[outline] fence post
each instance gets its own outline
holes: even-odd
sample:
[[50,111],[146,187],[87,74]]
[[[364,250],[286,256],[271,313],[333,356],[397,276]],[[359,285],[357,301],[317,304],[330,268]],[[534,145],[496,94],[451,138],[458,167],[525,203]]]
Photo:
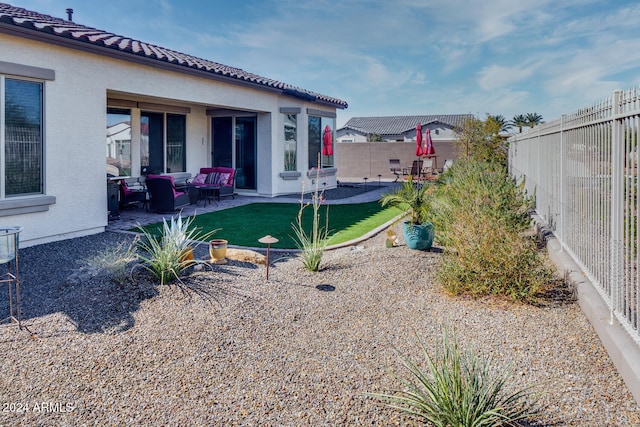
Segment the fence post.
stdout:
[[565,161],[566,145],[564,127],[566,116],[564,113],[560,119],[560,159],[559,178],[560,182],[559,187],[559,201],[558,205],[559,209],[559,220],[555,230],[561,243],[560,247],[560,251],[563,251],[565,242],[565,235],[564,231],[565,223],[565,184],[566,166]]
[[624,236],[624,199],[623,195],[624,191],[623,183],[624,175],[624,166],[623,162],[624,154],[624,141],[623,137],[622,126],[618,117],[622,112],[621,104],[623,92],[620,89],[613,92],[613,115],[611,121],[612,130],[611,153],[611,197],[610,264],[610,292],[611,302],[610,323],[613,324],[615,310],[620,308],[621,277],[623,256],[624,256],[623,240]]

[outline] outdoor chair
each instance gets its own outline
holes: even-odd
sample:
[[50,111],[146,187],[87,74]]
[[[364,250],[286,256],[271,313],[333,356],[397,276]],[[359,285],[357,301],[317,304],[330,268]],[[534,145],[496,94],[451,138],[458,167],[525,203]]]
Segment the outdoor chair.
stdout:
[[131,189],[128,185],[125,179],[120,180],[120,200],[119,207],[123,209],[133,204],[138,204],[142,203],[142,206],[146,206],[146,200],[147,194],[145,190],[141,189]]
[[164,213],[173,212],[180,208],[190,204],[189,194],[187,192],[177,191],[175,187],[172,176],[152,175],[148,175],[146,182],[147,188],[150,194],[151,210],[160,213]]
[[453,160],[451,159],[446,159],[443,165],[443,173],[450,168],[453,164]]
[[421,169],[423,177],[427,178],[433,175],[434,174],[433,159],[429,158],[425,159],[424,158],[422,165],[422,169]]
[[422,161],[420,160],[414,160],[411,167],[409,175],[415,178],[417,178],[421,172],[422,168]]
[[391,173],[395,175],[395,181],[393,182],[397,182],[401,173],[402,170],[399,159],[389,159],[389,164]]

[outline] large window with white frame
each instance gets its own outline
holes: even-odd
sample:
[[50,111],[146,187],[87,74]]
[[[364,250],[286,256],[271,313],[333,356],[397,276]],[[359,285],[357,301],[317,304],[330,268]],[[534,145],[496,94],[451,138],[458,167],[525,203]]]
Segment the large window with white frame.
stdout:
[[285,166],[284,171],[297,171],[297,114],[284,114],[284,129],[285,151]]
[[12,78],[0,75],[0,146],[3,155],[0,156],[0,198],[6,198],[16,196],[39,194],[44,193],[43,162],[43,83],[39,81]]

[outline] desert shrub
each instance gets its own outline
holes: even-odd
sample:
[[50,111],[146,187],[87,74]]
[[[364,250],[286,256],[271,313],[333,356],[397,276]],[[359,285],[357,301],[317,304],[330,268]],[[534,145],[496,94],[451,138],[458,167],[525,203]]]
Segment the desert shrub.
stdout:
[[454,294],[466,293],[477,296],[489,294],[508,296],[515,299],[531,299],[551,277],[551,272],[538,252],[535,240],[525,235],[531,224],[528,212],[532,205],[522,186],[509,177],[504,167],[493,162],[461,161],[452,167],[442,178],[438,185],[433,220],[438,230],[437,238],[446,249],[441,270],[438,275],[439,280],[448,291]]
[[423,341],[418,338],[426,369],[408,358],[401,355],[402,364],[408,373],[406,377],[391,371],[389,373],[403,385],[403,389],[386,394],[367,394],[386,404],[407,414],[415,417],[429,425],[445,427],[456,426],[464,427],[501,426],[517,426],[527,421],[531,421],[540,414],[536,387],[517,389],[510,387],[511,373],[498,368],[490,357],[477,354],[473,351],[462,351],[455,338],[451,340],[444,334],[440,350],[434,355],[429,354]]

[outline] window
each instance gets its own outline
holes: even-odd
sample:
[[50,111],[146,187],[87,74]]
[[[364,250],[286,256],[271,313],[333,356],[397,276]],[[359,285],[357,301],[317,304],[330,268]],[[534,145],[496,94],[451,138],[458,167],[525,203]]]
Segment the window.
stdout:
[[114,176],[128,176],[132,175],[131,166],[131,115],[130,110],[126,109],[108,108],[107,113],[106,153],[107,159],[107,173]]
[[[333,154],[329,155],[322,154],[322,150],[324,130],[328,125],[331,133],[332,142],[333,144],[333,124],[334,120],[332,118],[309,116],[308,125],[308,146],[309,160],[308,158],[309,169],[318,168],[333,167]],[[318,163],[318,159],[320,159],[320,166]]]
[[43,193],[43,175],[42,171],[43,155],[43,83],[31,81],[0,77],[0,107],[0,130],[3,130],[0,140],[4,150],[4,160],[0,167],[3,172],[0,188],[0,194],[5,197]]
[[[141,143],[140,147],[141,159],[141,166],[146,167],[149,173],[176,172],[184,172],[186,168],[186,116],[177,114],[170,114],[150,112],[141,112]],[[164,143],[166,134],[166,145]]]
[[167,172],[185,172],[186,168],[186,158],[185,154],[186,150],[186,115],[167,114]]
[[297,171],[297,115],[293,114],[286,114],[284,122],[284,141],[285,139],[284,148],[284,159],[285,171]]

